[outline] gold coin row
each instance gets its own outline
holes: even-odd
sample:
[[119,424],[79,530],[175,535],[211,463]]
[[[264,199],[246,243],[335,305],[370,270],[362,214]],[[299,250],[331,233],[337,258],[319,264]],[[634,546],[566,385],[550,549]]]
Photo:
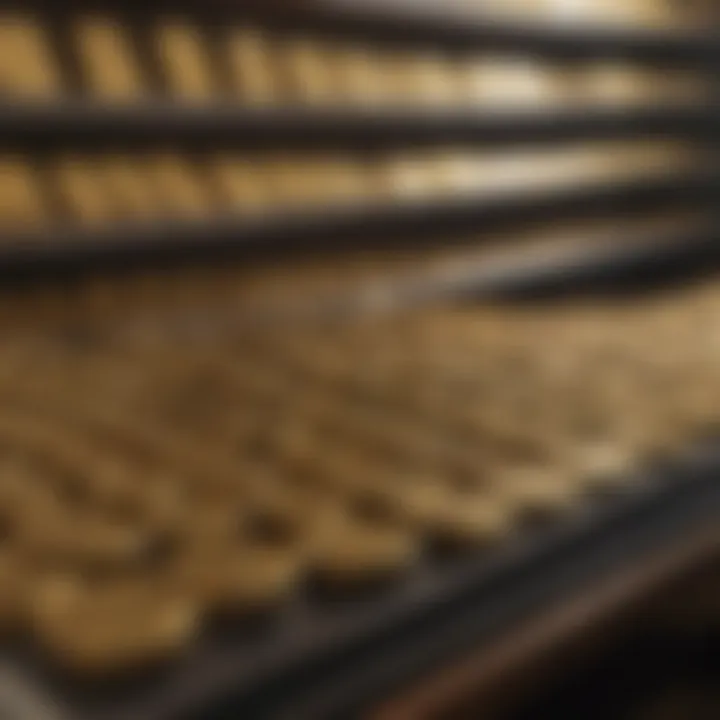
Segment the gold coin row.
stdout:
[[633,483],[632,470],[649,455],[670,453],[716,419],[720,387],[717,338],[720,292],[706,288],[655,303],[546,310],[443,310],[370,321],[349,327],[200,339],[172,333],[75,341],[62,335],[36,342],[6,339],[0,361],[0,577],[0,616],[7,631],[30,632],[57,662],[87,675],[137,667],[187,648],[207,616],[243,614],[282,606],[305,580],[349,593],[364,585],[402,577],[430,547],[478,548],[500,544],[530,519],[563,517],[592,493]]
[[[525,517],[543,517],[564,511],[585,489],[574,477],[546,471],[547,478],[529,469],[488,477],[489,481],[455,488],[441,478],[366,458],[364,452],[307,446],[304,460],[293,453],[262,461],[202,456],[177,437],[169,448],[164,437],[133,435],[129,416],[115,428],[123,437],[108,437],[99,432],[93,416],[89,428],[78,428],[80,420],[65,412],[66,426],[61,432],[51,417],[19,408],[8,411],[1,438],[16,454],[6,453],[2,476],[2,507],[8,533],[2,547],[6,577],[0,605],[6,630],[29,629],[55,660],[83,673],[102,673],[144,663],[189,640],[202,616],[272,609],[290,598],[303,577],[345,591],[394,577],[414,563],[429,542],[450,546],[483,546],[501,541]],[[178,613],[186,620],[170,639],[153,627]],[[113,608],[128,591],[133,620],[122,616],[115,627]]]
[[474,152],[456,148],[382,154],[366,157],[341,156],[243,155],[230,152],[203,153],[192,157],[171,151],[86,156],[78,155],[38,159],[20,155],[0,157],[0,229],[13,230],[31,229],[64,222],[96,227],[122,220],[142,220],[202,218],[224,213],[255,217],[278,211],[304,212],[356,203],[400,203],[476,194],[490,197],[517,192],[648,175],[694,166],[700,156],[690,143],[647,141],[642,142],[598,142],[572,148],[501,152]]
[[[64,30],[87,93],[104,101],[127,102],[143,100],[158,90],[185,102],[206,102],[223,98],[253,105],[294,104],[368,106],[416,105],[444,106],[451,105],[490,106],[519,105],[539,107],[568,104],[639,103],[695,99],[706,96],[707,84],[693,73],[644,70],[620,62],[595,64],[580,68],[556,67],[526,58],[481,54],[476,57],[453,58],[429,51],[392,51],[356,43],[309,36],[285,36],[255,27],[203,28],[184,18],[165,18],[141,32],[116,16],[80,16]],[[5,13],[0,19],[0,92],[22,97],[49,98],[66,92],[70,82],[54,49],[50,33],[40,17]]]

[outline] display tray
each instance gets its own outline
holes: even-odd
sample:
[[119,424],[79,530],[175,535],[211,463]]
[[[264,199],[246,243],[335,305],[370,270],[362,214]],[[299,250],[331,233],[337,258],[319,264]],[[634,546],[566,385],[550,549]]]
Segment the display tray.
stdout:
[[[153,675],[97,685],[69,680],[44,664],[29,649],[19,646],[0,655],[0,709],[19,720],[169,720],[180,718],[324,718],[351,717],[388,692],[434,666],[469,649],[489,647],[524,620],[592,588],[595,583],[641,564],[696,536],[718,543],[720,450],[715,440],[704,442],[671,461],[658,461],[616,492],[589,496],[571,511],[551,522],[525,526],[492,550],[448,556],[433,553],[393,583],[360,596],[331,597],[310,586],[278,614],[257,624],[224,624],[213,629],[192,650]],[[638,268],[659,281],[658,268],[681,268],[676,242],[665,254],[655,251],[656,263],[647,264],[648,256],[633,256],[624,280],[638,279]],[[588,285],[594,267],[608,287],[624,278],[621,266],[596,262],[574,277],[577,286]],[[703,266],[718,255],[716,234],[709,226],[704,237],[696,239],[694,266]],[[574,275],[566,271],[565,282]]]
[[535,189],[486,196],[442,199],[429,202],[342,206],[315,213],[280,213],[254,218],[222,216],[208,220],[114,224],[108,229],[59,229],[0,238],[0,276],[5,284],[59,278],[91,272],[114,272],[133,267],[169,266],[202,262],[210,264],[226,259],[254,261],[319,253],[447,245],[450,241],[467,242],[470,232],[478,242],[478,233],[557,220],[633,216],[661,208],[687,209],[708,207],[717,197],[718,174],[707,170],[683,172],[611,182],[606,181],[567,188]]
[[674,462],[647,469],[623,491],[589,499],[561,521],[525,529],[492,552],[470,554],[452,559],[430,558],[393,585],[354,599],[320,597],[310,588],[281,614],[254,628],[226,625],[217,629],[172,666],[151,676],[96,685],[63,679],[21,647],[4,651],[0,665],[0,709],[16,720],[97,720],[233,717],[349,718],[367,703],[445,657],[492,642],[522,619],[591,587],[593,583],[667,550],[677,543],[716,528],[720,505],[720,485],[716,481],[720,460],[716,442],[708,443]]

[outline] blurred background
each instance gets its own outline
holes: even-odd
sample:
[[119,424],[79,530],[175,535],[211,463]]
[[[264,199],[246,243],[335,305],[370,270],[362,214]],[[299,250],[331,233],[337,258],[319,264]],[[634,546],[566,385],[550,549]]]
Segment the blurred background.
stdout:
[[225,718],[626,718],[630,720],[709,720],[720,717],[720,464],[715,443],[720,395],[718,92],[720,7],[712,0],[520,0],[221,2],[0,2],[0,628],[0,713],[19,720]]

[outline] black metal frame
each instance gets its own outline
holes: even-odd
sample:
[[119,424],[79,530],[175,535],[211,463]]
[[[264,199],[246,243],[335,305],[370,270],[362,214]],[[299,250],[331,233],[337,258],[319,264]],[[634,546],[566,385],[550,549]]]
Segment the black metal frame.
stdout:
[[518,112],[479,110],[395,110],[287,108],[270,110],[228,105],[212,107],[182,106],[169,102],[154,102],[120,107],[77,101],[48,107],[15,104],[0,108],[0,149],[23,151],[53,151],[70,147],[78,151],[155,149],[169,144],[195,150],[238,149],[246,153],[265,152],[269,149],[299,151],[327,150],[352,152],[454,145],[466,145],[480,148],[580,142],[590,140],[691,137],[698,140],[708,139],[716,131],[712,109],[692,105],[627,108],[597,108]]

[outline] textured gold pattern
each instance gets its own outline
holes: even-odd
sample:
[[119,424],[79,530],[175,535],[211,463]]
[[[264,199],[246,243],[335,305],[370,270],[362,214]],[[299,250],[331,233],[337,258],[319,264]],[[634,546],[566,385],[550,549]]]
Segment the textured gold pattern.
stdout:
[[[345,40],[299,33],[280,33],[260,27],[233,23],[212,27],[183,16],[149,19],[149,32],[143,32],[121,15],[103,14],[69,16],[64,30],[69,39],[69,51],[79,68],[84,93],[107,102],[137,102],[159,91],[169,97],[188,103],[206,103],[223,99],[255,106],[282,105],[343,105],[356,107],[425,106],[466,106],[482,108],[519,105],[532,108],[572,104],[669,102],[703,98],[709,87],[692,73],[637,69],[632,63],[612,62],[567,65],[482,53],[452,56],[435,51],[392,49],[366,41]],[[0,93],[22,98],[51,99],[73,87],[72,74],[62,63],[44,16],[4,12],[0,17]],[[550,24],[594,21],[592,13],[570,15],[560,6],[534,14]],[[615,13],[616,24],[632,24],[631,13]],[[682,16],[666,17],[665,27],[676,27]],[[618,11],[634,3],[614,3]]]
[[0,366],[0,515],[4,536],[0,556],[2,626],[9,632],[30,630],[56,661],[79,672],[102,673],[158,660],[188,645],[207,616],[267,611],[289,602],[303,580],[346,592],[402,576],[430,549],[490,548],[531,522],[561,520],[597,493],[617,492],[633,480],[632,469],[649,458],[670,454],[715,420],[720,386],[717,337],[720,294],[706,290],[648,303],[535,310],[450,310],[422,312],[289,333],[193,333],[145,328],[107,336],[102,333],[5,337]]
[[450,147],[423,151],[386,153],[362,157],[358,155],[296,154],[267,153],[246,155],[231,152],[197,153],[191,157],[176,150],[85,154],[73,153],[36,158],[20,154],[0,156],[0,230],[32,230],[40,226],[111,227],[115,220],[143,221],[217,217],[218,213],[252,219],[284,212],[302,213],[369,203],[381,206],[465,197],[498,198],[521,192],[561,190],[582,185],[655,177],[696,167],[703,157],[691,142],[650,141],[596,142],[576,147],[516,152],[467,151]]

